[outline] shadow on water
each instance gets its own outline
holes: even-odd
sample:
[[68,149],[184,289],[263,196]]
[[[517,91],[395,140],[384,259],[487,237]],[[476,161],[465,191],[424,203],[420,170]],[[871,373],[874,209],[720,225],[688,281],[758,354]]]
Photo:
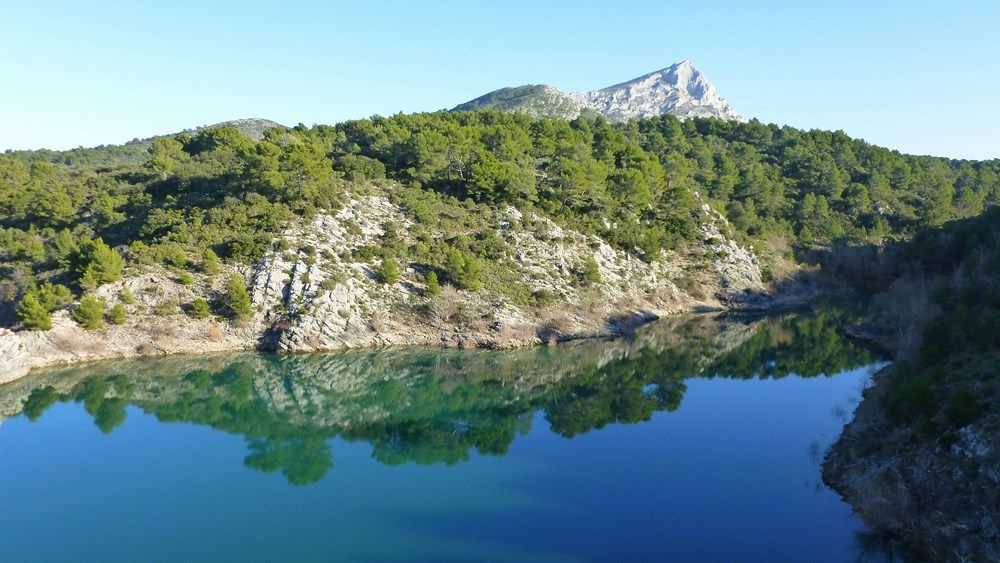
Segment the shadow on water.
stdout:
[[334,466],[330,438],[371,443],[374,458],[385,465],[455,463],[469,459],[472,449],[483,455],[504,455],[516,437],[530,431],[535,412],[541,411],[553,432],[568,438],[609,425],[647,421],[657,412],[679,409],[690,377],[752,378],[815,377],[873,363],[875,354],[839,334],[847,311],[829,306],[768,317],[697,315],[665,319],[618,340],[568,343],[555,347],[511,351],[457,350],[414,348],[282,356],[259,354],[123,361],[51,370],[0,391],[0,404],[16,404],[28,419],[37,420],[55,401],[79,401],[103,433],[111,432],[126,419],[126,406],[135,406],[165,422],[188,421],[245,437],[248,446],[245,466],[265,472],[281,472],[291,484],[302,485],[318,481]]

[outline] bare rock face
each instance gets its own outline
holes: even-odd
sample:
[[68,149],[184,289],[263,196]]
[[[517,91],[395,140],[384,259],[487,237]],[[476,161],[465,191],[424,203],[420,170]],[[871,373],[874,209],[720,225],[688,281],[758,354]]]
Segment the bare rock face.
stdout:
[[714,257],[713,266],[719,277],[722,289],[726,291],[745,291],[762,290],[763,286],[759,261],[752,248],[745,248],[740,246],[734,241],[725,237],[718,225],[724,225],[729,223],[721,214],[704,204],[701,209],[706,219],[701,225],[701,229],[705,244]]
[[500,89],[455,107],[453,111],[472,110],[482,108],[491,108],[508,111],[519,111],[535,116],[552,116],[571,119],[586,111],[595,112],[615,121],[671,115],[682,118],[697,117],[714,117],[730,120],[743,120],[740,116],[718,92],[712,83],[687,59],[665,68],[622,83],[594,91],[567,94],[550,85],[532,85]]
[[703,74],[696,69],[690,61],[684,60],[669,67],[614,86],[591,92],[571,94],[570,97],[580,102],[582,106],[593,110],[613,120],[624,121],[629,119],[654,117],[667,114],[679,117],[716,117],[732,120],[741,120],[740,116],[734,111]]
[[0,327],[0,384],[20,378],[27,374],[30,369],[29,354],[18,334]]

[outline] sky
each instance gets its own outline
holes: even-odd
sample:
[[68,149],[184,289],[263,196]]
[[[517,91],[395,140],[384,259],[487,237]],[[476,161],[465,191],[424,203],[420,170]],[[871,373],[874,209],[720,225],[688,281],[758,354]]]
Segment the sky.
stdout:
[[0,0],[0,149],[59,148],[119,143],[242,117],[265,117],[287,125],[337,122],[353,118],[444,109],[504,86],[547,83],[566,91],[585,91],[615,84],[689,58],[739,113],[768,123],[835,130],[904,152],[963,158],[1000,158],[1000,2],[780,1],[766,2],[564,1],[447,2],[196,1]]

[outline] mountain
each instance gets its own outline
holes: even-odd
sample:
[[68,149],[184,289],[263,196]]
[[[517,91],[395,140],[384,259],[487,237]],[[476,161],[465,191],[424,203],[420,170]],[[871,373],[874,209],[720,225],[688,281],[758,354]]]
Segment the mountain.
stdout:
[[567,94],[550,85],[531,85],[503,88],[457,106],[451,111],[458,111],[490,108],[508,111],[519,111],[535,116],[550,116],[572,119],[585,112],[595,112],[615,121],[652,117],[668,114],[680,117],[717,117],[730,120],[742,120],[711,83],[690,61],[684,60],[665,68],[616,85],[593,91]]

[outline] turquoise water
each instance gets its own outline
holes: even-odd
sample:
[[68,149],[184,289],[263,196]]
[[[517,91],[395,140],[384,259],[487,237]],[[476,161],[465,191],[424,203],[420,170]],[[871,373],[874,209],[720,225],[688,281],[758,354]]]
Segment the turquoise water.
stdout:
[[862,557],[864,530],[845,503],[819,481],[822,452],[837,437],[878,357],[838,335],[839,311],[825,310],[764,319],[696,317],[663,321],[629,338],[509,352],[408,349],[281,357],[256,354],[114,362],[47,371],[0,389],[0,492],[0,560],[518,560],[852,561]]

